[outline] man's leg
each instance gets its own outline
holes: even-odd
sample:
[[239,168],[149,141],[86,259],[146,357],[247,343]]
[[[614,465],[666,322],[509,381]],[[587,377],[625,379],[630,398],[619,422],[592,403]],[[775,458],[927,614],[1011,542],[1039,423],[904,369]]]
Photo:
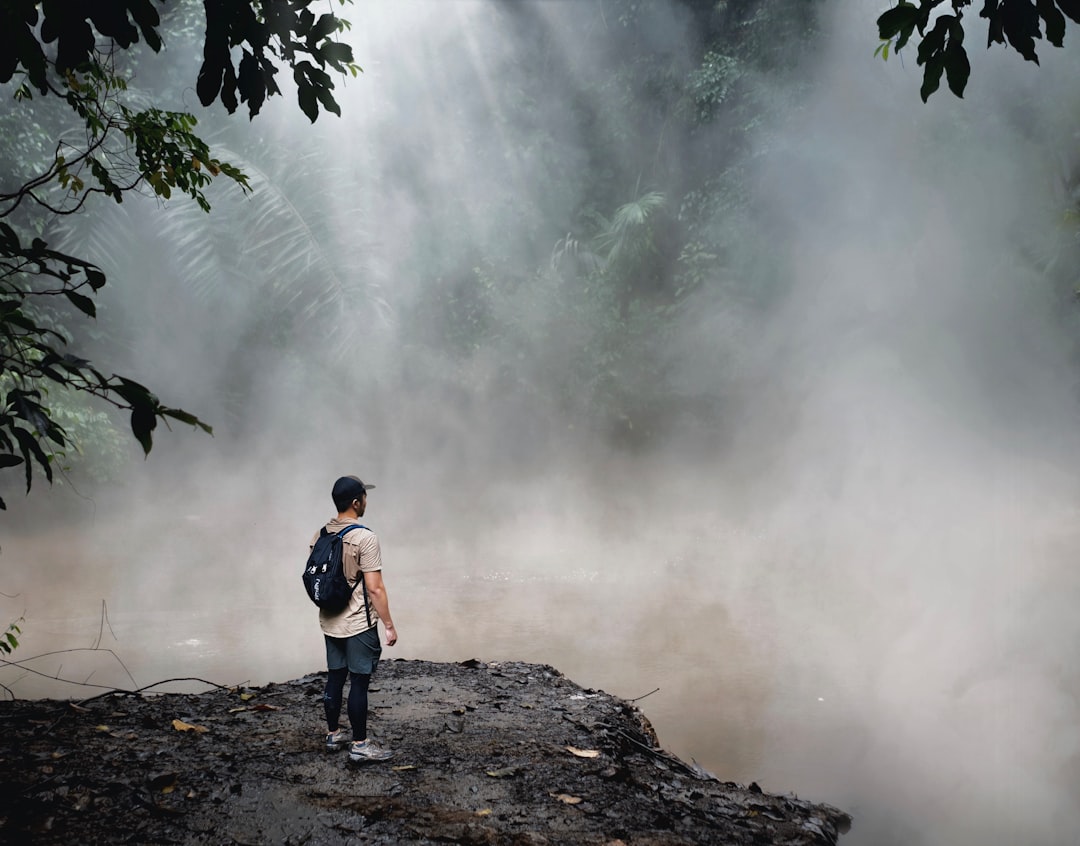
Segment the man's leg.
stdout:
[[350,690],[347,709],[354,741],[364,741],[367,737],[368,690],[371,674],[349,673],[350,679]]
[[[346,667],[328,670],[328,675],[323,697],[323,701],[328,731],[332,733],[338,729],[339,725],[343,690],[345,681],[348,676],[348,671]],[[350,720],[351,716],[351,694],[350,696]],[[366,691],[365,693],[365,709],[366,707]]]
[[324,635],[326,647],[328,674],[323,696],[324,709],[328,732],[325,739],[325,746],[328,751],[335,751],[347,744],[348,732],[339,728],[344,683],[348,675],[346,651],[346,644],[343,640]]
[[353,741],[350,747],[350,760],[354,762],[373,761],[383,761],[392,757],[392,753],[367,739],[368,707],[368,689],[371,678],[378,665],[381,649],[377,628],[373,628],[351,638],[348,645],[349,651],[348,663],[351,685],[348,703],[348,711],[353,733]]

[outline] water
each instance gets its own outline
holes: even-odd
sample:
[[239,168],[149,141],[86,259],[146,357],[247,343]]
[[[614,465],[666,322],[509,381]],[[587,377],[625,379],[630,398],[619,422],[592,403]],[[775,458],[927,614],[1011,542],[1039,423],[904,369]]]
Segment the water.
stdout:
[[[778,683],[774,640],[767,616],[744,606],[737,611],[718,599],[703,601],[700,578],[690,578],[688,561],[664,561],[657,572],[642,572],[628,553],[621,574],[609,564],[617,549],[600,558],[594,545],[567,539],[562,560],[578,558],[583,564],[560,571],[546,565],[531,543],[493,535],[472,548],[388,545],[386,578],[401,642],[384,650],[384,658],[523,660],[553,665],[578,683],[639,701],[667,748],[731,780],[761,780],[762,730],[769,703],[787,697],[791,707],[820,707],[815,695]],[[72,541],[56,534],[7,541],[3,555],[11,562],[66,553],[70,571],[57,582],[48,567],[36,574],[54,580],[51,588],[24,572],[21,596],[27,607],[22,644],[16,655],[29,669],[0,669],[0,681],[21,697],[80,697],[98,690],[57,681],[55,676],[94,685],[130,688],[190,676],[221,684],[280,682],[324,668],[324,658],[316,613],[299,586],[299,568],[262,562],[262,574],[241,562],[225,582],[229,593],[211,590],[212,569],[195,563],[214,553],[191,548],[203,535],[183,522],[160,542],[154,572],[121,576],[102,555],[109,530],[79,533],[80,557],[71,560]],[[204,689],[198,682],[178,682],[153,689],[164,691]]]
[[[941,572],[919,558],[919,545],[886,549],[855,543],[859,532],[776,534],[674,506],[662,521],[630,519],[616,531],[602,531],[593,514],[547,516],[537,511],[478,530],[463,519],[455,531],[406,528],[387,506],[367,522],[383,529],[385,575],[401,642],[383,656],[443,661],[522,660],[553,665],[579,684],[638,701],[666,748],[725,779],[838,805],[856,817],[847,845],[1065,843],[1077,820],[1068,793],[1077,781],[1071,681],[1052,667],[1063,643],[1038,633],[1059,631],[1072,613],[1077,578],[1068,564],[1076,537],[1017,515],[1030,532],[1005,534],[1006,515],[998,514],[996,533],[933,534],[942,554],[977,570]],[[187,676],[226,685],[290,680],[324,668],[317,618],[299,583],[307,514],[181,513],[166,508],[144,512],[134,526],[116,519],[4,540],[6,615],[25,615],[23,642],[15,656],[46,676],[127,689]],[[6,666],[0,680],[20,696],[84,697],[100,692]],[[117,559],[121,535],[126,549],[147,552],[146,561]],[[205,685],[183,680],[153,690],[198,691]],[[1023,579],[1008,572],[1012,561],[1024,561]],[[906,567],[893,572],[890,553]]]

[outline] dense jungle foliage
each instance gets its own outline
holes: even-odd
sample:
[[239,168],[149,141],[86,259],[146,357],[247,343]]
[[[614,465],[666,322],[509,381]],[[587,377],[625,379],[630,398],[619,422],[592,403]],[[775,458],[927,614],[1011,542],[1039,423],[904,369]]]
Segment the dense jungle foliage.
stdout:
[[93,260],[49,247],[58,222],[84,211],[97,194],[121,203],[127,193],[144,191],[167,200],[175,189],[209,212],[205,191],[217,175],[248,188],[248,178],[231,164],[216,158],[195,130],[198,120],[186,111],[160,109],[157,91],[134,89],[127,83],[150,58],[141,46],[159,54],[171,23],[189,34],[197,23],[204,25],[197,91],[203,107],[219,101],[231,114],[243,101],[254,118],[267,97],[282,93],[275,78],[282,65],[292,69],[300,107],[313,123],[322,109],[339,114],[329,70],[357,74],[350,47],[333,39],[348,25],[331,14],[315,15],[308,2],[231,0],[206,5],[201,16],[183,4],[165,21],[150,0],[126,0],[82,6],[21,0],[5,4],[0,12],[0,80],[10,101],[0,122],[5,158],[0,167],[0,385],[4,397],[0,412],[0,469],[22,468],[29,492],[35,467],[52,481],[54,460],[80,448],[84,437],[109,427],[106,418],[78,407],[88,397],[130,412],[131,431],[147,453],[159,418],[211,428],[189,412],[162,404],[148,388],[131,378],[106,374],[67,347],[79,334],[55,303],[63,299],[77,318],[97,316],[93,296],[107,279]]
[[[101,52],[86,22],[41,29],[45,53],[5,52],[8,106],[0,115],[3,319],[0,429],[0,492],[11,492],[17,475],[29,490],[35,466],[47,476],[77,467],[82,479],[108,478],[130,459],[124,431],[108,404],[131,411],[131,426],[144,451],[159,418],[217,428],[217,437],[242,439],[259,428],[268,372],[275,392],[297,396],[355,378],[355,355],[389,327],[404,346],[394,360],[369,361],[370,406],[392,409],[403,383],[431,398],[466,397],[476,389],[477,360],[490,361],[487,390],[558,411],[568,425],[597,433],[622,449],[640,449],[685,420],[712,427],[726,414],[723,388],[702,392],[673,379],[670,342],[687,310],[718,302],[747,311],[766,309],[784,295],[785,277],[748,175],[770,142],[769,128],[802,109],[809,62],[826,3],[783,0],[676,0],[671,5],[612,0],[568,4],[492,3],[485,20],[513,46],[498,72],[514,84],[494,87],[463,42],[443,45],[453,78],[424,80],[433,97],[483,103],[458,107],[460,125],[425,125],[413,118],[425,106],[354,66],[346,22],[309,11],[307,2],[230,3],[237,17],[208,23],[202,4],[188,0],[157,5],[131,0],[122,19],[92,20],[114,47]],[[405,148],[439,152],[455,144],[491,161],[497,177],[480,214],[449,193],[429,195],[423,233],[388,269],[375,257],[386,238],[377,198],[408,186],[417,160]],[[227,115],[245,102],[252,117],[277,89],[276,66],[291,67],[293,82],[281,81],[309,119],[338,110],[332,70],[381,116],[380,132],[403,135],[398,157],[385,139],[352,138],[346,154],[333,156],[337,118],[328,115],[300,136],[261,116],[252,122]],[[139,376],[148,334],[163,351],[189,337],[212,314],[214,328],[198,341],[214,370],[176,371],[168,401],[196,409],[198,416],[158,400]],[[901,7],[878,23],[893,49],[930,24]],[[40,5],[27,1],[5,7],[4,38],[36,24]],[[1061,243],[1035,259],[1061,277]],[[508,160],[528,163],[529,192],[514,182]],[[93,295],[108,280],[114,306],[97,314]],[[567,26],[584,34],[579,47],[566,44]],[[136,191],[159,201],[115,203]],[[135,378],[108,376],[100,368],[128,368]],[[364,8],[356,7],[352,26],[363,30]],[[558,114],[551,113],[551,91],[561,92]],[[195,96],[210,109],[192,110]]]

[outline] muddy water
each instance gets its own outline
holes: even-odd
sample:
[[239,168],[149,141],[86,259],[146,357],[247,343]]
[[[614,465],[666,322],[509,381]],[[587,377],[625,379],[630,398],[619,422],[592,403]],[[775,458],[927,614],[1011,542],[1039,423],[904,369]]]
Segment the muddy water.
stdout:
[[[738,616],[672,560],[656,571],[625,564],[621,573],[594,550],[563,550],[564,566],[556,572],[528,544],[508,535],[465,550],[388,544],[386,576],[401,642],[383,656],[437,660],[521,660],[551,664],[581,684],[639,701],[667,748],[727,778],[745,782],[762,779],[763,734],[770,713],[786,695],[794,700],[780,708],[819,705],[808,693],[778,686],[775,646],[768,615],[742,608]],[[4,601],[8,617],[24,615],[22,644],[16,656],[27,665],[0,669],[0,681],[21,697],[79,697],[97,689],[73,684],[131,687],[192,676],[223,684],[287,680],[323,667],[323,653],[314,610],[303,594],[293,556],[240,547],[222,551],[209,542],[214,534],[199,521],[178,521],[169,528],[158,526],[137,537],[150,537],[147,563],[115,562],[116,549],[105,526],[66,537],[56,532],[4,541],[5,593],[20,594]],[[159,690],[201,689],[195,682],[176,682]],[[267,541],[272,550],[295,546],[295,538]]]
[[[1072,712],[1035,671],[1015,685],[1011,675],[978,676],[965,649],[981,642],[962,609],[940,618],[927,613],[933,595],[867,575],[830,578],[823,564],[806,559],[809,548],[776,547],[768,538],[715,526],[664,524],[663,536],[600,537],[564,520],[557,533],[532,520],[449,542],[424,542],[400,529],[383,531],[386,578],[402,642],[384,656],[436,660],[518,660],[551,664],[580,684],[639,701],[665,747],[726,779],[835,804],[855,814],[849,846],[1064,844],[1077,823],[1070,785],[1077,783],[1075,757],[1060,743],[1051,756],[1038,744]],[[0,682],[21,696],[81,697],[97,691],[60,680],[129,688],[189,675],[223,684],[288,680],[322,668],[324,659],[314,610],[300,588],[297,535],[307,537],[296,519],[248,523],[172,514],[164,521],[125,527],[99,525],[4,538],[0,559],[3,620],[24,616],[24,640],[16,655],[27,667],[0,667]],[[1028,713],[1046,718],[1026,732],[1017,727]],[[1015,602],[1015,580],[1004,581],[1002,601]],[[993,599],[984,571],[980,604]],[[182,681],[161,690],[202,689]],[[1040,831],[1028,837],[1031,818],[1040,821]],[[1025,803],[1004,801],[1022,791]],[[939,621],[955,620],[955,632]]]

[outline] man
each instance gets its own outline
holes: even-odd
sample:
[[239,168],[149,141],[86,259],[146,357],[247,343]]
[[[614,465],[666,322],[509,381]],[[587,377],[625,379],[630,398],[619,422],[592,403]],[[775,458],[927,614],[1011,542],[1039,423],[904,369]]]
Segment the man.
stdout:
[[[392,758],[392,752],[375,744],[367,737],[368,687],[380,659],[381,649],[377,625],[379,620],[383,621],[387,646],[393,646],[397,640],[381,571],[381,556],[378,537],[365,527],[349,531],[343,538],[343,571],[350,584],[357,585],[344,611],[332,614],[320,609],[320,622],[326,645],[328,676],[323,699],[327,724],[326,749],[334,752],[348,744],[351,762],[382,761]],[[365,485],[356,475],[338,478],[332,489],[332,497],[338,512],[337,517],[326,524],[326,531],[335,533],[350,525],[358,525],[367,505],[367,492],[375,485]],[[344,685],[347,675],[351,681],[347,709],[351,730],[351,738],[339,724]],[[311,541],[312,548],[319,533]]]

